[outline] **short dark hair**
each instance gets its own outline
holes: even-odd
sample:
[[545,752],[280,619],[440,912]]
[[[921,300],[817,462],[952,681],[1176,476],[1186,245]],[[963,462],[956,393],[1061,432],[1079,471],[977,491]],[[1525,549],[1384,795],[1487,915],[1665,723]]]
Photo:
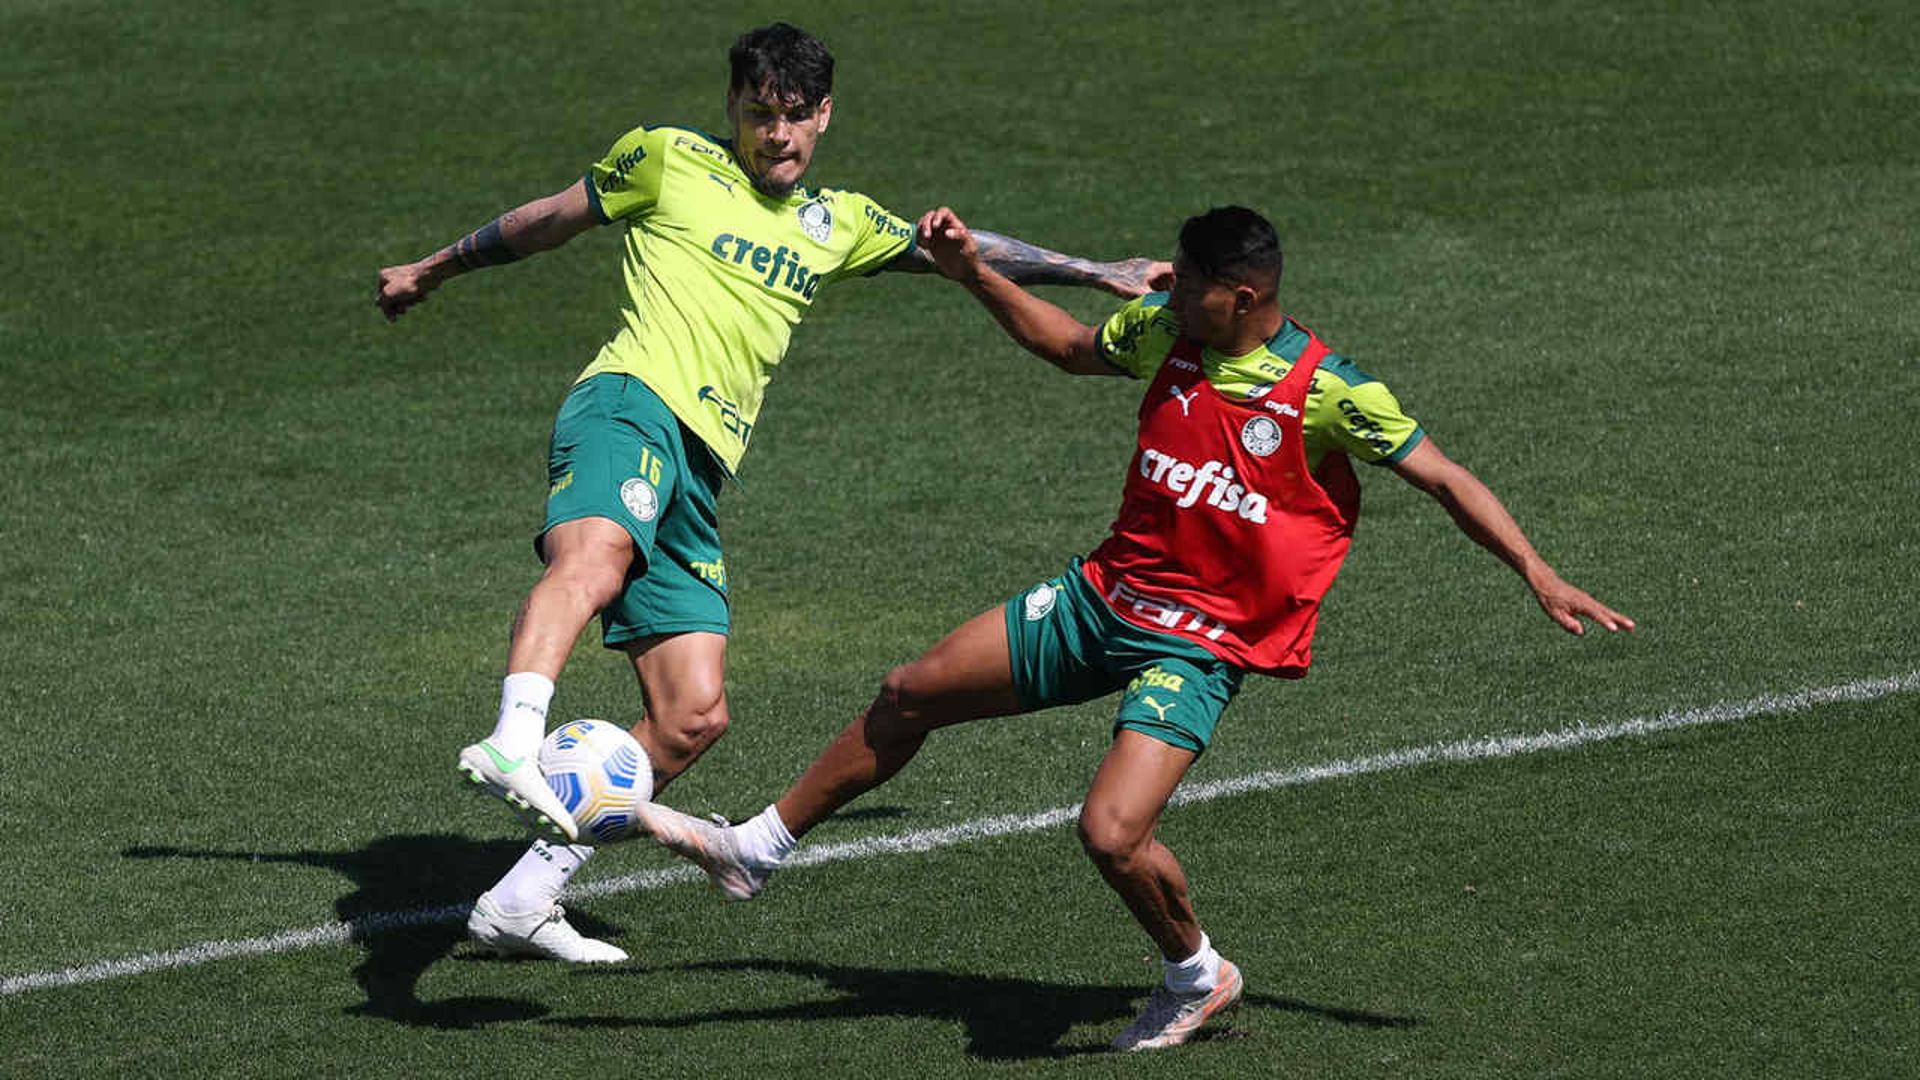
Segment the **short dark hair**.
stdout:
[[730,74],[729,93],[756,92],[767,87],[778,99],[798,98],[809,105],[817,105],[832,93],[834,59],[822,41],[805,31],[783,21],[742,33],[729,50]]
[[1186,220],[1179,233],[1179,249],[1194,268],[1211,279],[1232,281],[1259,286],[1277,287],[1283,270],[1283,255],[1277,234],[1270,222],[1257,212],[1239,205],[1214,208]]

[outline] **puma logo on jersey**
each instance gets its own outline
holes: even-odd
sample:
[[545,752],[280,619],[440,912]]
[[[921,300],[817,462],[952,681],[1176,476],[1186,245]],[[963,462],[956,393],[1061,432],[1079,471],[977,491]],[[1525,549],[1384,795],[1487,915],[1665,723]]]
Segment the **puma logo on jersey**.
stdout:
[[1183,394],[1180,387],[1170,387],[1169,392],[1182,404],[1183,416],[1189,415],[1190,406],[1200,391],[1194,390]]
[[1269,503],[1265,496],[1240,484],[1232,467],[1217,461],[1209,461],[1197,467],[1154,449],[1144,449],[1139,456],[1139,470],[1142,477],[1180,497],[1175,505],[1182,509],[1193,507],[1204,500],[1206,505],[1257,524],[1264,524],[1268,521]]

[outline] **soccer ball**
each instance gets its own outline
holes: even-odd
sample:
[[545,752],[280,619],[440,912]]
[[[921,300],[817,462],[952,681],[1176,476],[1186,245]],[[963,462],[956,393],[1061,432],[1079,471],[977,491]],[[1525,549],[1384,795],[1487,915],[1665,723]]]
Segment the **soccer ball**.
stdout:
[[625,729],[602,720],[582,719],[564,724],[547,736],[539,751],[539,765],[549,785],[578,824],[581,842],[609,843],[630,837],[637,829],[635,807],[652,795],[652,769],[646,753]]

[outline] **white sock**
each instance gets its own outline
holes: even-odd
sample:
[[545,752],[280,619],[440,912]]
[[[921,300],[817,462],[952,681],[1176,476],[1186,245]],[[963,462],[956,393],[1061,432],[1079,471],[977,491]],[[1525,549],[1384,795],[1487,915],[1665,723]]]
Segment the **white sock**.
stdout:
[[746,822],[734,827],[735,837],[744,860],[756,868],[778,867],[796,846],[797,841],[790,833],[773,805],[769,805],[758,815]]
[[1192,956],[1177,962],[1162,959],[1166,985],[1170,990],[1181,993],[1189,993],[1212,990],[1217,984],[1222,957],[1213,948],[1209,938],[1203,933],[1199,947]]
[[505,911],[518,914],[549,909],[557,900],[563,888],[572,875],[592,857],[596,849],[586,845],[568,845],[536,840],[529,849],[490,891],[496,903]]
[[488,741],[508,757],[517,757],[536,751],[545,734],[547,713],[555,688],[552,680],[537,672],[520,672],[507,675],[503,681],[500,707],[495,729]]

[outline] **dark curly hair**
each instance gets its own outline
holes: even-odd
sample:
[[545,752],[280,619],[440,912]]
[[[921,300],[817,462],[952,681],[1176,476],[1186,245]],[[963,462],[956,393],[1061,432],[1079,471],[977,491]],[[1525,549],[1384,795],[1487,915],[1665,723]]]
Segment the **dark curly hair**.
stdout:
[[817,105],[832,93],[834,59],[821,40],[783,21],[743,33],[729,50],[730,74],[729,90],[733,93],[755,93],[766,87],[779,100],[797,98],[808,105]]

